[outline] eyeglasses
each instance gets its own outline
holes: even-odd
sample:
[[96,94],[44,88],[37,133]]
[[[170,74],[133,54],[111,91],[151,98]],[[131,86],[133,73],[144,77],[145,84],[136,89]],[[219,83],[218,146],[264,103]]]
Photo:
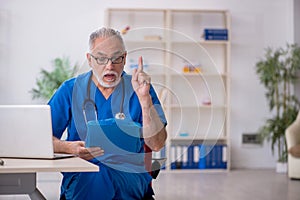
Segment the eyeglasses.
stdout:
[[104,57],[95,57],[94,55],[90,54],[91,58],[92,57],[96,60],[97,64],[102,65],[106,65],[109,61],[109,59],[112,63],[113,64],[119,64],[123,62],[125,56],[124,55],[117,57],[110,57],[112,58]]

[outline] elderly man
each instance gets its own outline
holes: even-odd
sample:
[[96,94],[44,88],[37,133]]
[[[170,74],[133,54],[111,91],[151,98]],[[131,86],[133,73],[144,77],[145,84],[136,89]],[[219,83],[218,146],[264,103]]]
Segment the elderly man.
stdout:
[[[64,173],[61,189],[61,199],[101,199],[105,200],[116,199],[151,199],[153,192],[151,186],[151,176],[146,171],[134,166],[136,165],[135,160],[140,164],[145,164],[138,155],[144,155],[144,144],[154,151],[158,151],[164,146],[167,135],[165,128],[167,123],[159,101],[155,92],[150,82],[150,78],[143,70],[143,66],[142,57],[139,58],[138,68],[133,71],[132,76],[123,72],[127,54],[123,40],[119,32],[109,28],[102,28],[90,34],[89,45],[89,51],[86,55],[91,71],[80,75],[64,82],[49,101],[51,107],[53,126],[53,135],[54,151],[58,153],[68,153],[75,154],[82,158],[99,165],[101,171],[94,173]],[[133,150],[127,154],[115,155],[108,153],[99,146],[86,147],[85,141],[89,127],[90,121],[122,120],[125,118],[141,126],[142,132],[138,138],[137,135],[134,143],[123,139],[123,131],[107,133],[105,134],[115,134],[119,139],[118,143]],[[66,142],[60,139],[66,127],[68,132]],[[135,144],[134,148],[131,147]]]

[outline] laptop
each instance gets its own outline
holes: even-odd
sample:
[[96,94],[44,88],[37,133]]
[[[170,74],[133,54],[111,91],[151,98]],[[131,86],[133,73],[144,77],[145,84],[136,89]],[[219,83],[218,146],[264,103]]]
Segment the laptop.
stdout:
[[0,105],[0,157],[15,158],[27,158],[50,159],[54,159],[72,157],[75,155],[67,154],[54,154],[52,138],[52,132],[51,111],[49,105]]

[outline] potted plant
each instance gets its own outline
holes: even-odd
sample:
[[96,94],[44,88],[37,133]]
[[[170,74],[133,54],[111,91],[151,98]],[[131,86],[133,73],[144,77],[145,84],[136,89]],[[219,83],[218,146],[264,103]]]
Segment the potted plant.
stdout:
[[285,130],[296,118],[299,108],[299,101],[293,93],[293,83],[297,78],[296,74],[300,67],[300,48],[295,44],[287,44],[285,48],[279,48],[274,50],[270,48],[266,49],[265,57],[256,63],[256,73],[258,74],[260,81],[266,88],[266,97],[269,104],[269,108],[272,116],[266,120],[265,124],[258,130],[263,140],[266,139],[271,142],[271,148],[274,155],[276,145],[277,154],[279,163],[287,163],[287,147],[285,137]]
[[37,78],[36,83],[36,88],[34,88],[29,92],[32,94],[32,98],[35,99],[49,100],[54,93],[63,82],[68,79],[74,76],[78,68],[77,63],[73,66],[71,66],[69,59],[65,57],[61,58],[55,58],[52,62],[53,67],[54,65],[54,69],[52,71],[48,71],[44,69],[42,69],[40,73],[41,77]]

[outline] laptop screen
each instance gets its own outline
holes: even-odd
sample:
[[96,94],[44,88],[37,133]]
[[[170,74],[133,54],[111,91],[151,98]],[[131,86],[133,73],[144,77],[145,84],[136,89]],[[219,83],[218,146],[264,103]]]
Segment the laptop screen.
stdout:
[[49,105],[0,105],[0,157],[31,158],[52,158],[54,154],[53,153],[52,130],[51,117],[51,111]]

